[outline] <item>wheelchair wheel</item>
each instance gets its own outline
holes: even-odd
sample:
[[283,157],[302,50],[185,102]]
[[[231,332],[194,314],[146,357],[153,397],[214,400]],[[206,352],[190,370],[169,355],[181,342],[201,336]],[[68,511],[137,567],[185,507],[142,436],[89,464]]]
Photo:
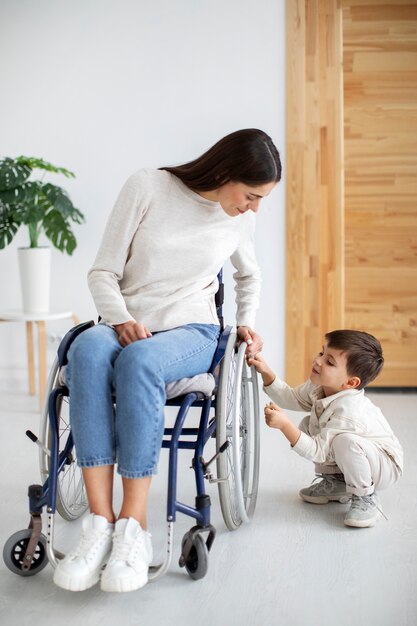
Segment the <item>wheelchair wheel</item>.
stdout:
[[[208,550],[204,541],[201,535],[198,534],[194,537],[192,546],[188,556],[184,563],[187,572],[192,579],[197,580],[201,579],[206,575],[208,568]],[[183,549],[188,537],[188,532],[183,536],[181,548]]]
[[217,450],[228,440],[230,446],[217,457],[217,478],[222,479],[218,484],[222,514],[228,530],[235,530],[244,522],[248,522],[255,510],[259,478],[260,421],[259,416],[259,393],[257,373],[254,367],[248,368],[245,358],[246,343],[242,343],[236,351],[236,332],[231,332],[221,367],[216,405],[216,436]]
[[[73,447],[66,464],[58,476],[56,509],[61,516],[68,521],[75,520],[83,514],[88,506],[81,469],[77,466],[75,448]],[[52,390],[60,386],[58,378],[59,371],[58,360],[56,357],[50,373],[45,396],[45,402],[42,413],[39,438],[49,450],[51,446],[51,438],[52,434],[50,429],[48,399]],[[59,434],[59,451],[64,448],[70,433],[69,418],[69,396],[59,395],[57,402],[57,414],[59,418],[58,430]],[[46,451],[40,448],[40,471],[43,482],[49,476],[50,458]]]
[[29,528],[17,532],[10,536],[4,545],[3,554],[3,559],[9,570],[18,575],[26,577],[35,575],[39,572],[47,565],[48,561],[46,554],[46,538],[42,533],[36,548],[33,561],[30,569],[24,571],[21,567],[22,563],[32,532]]

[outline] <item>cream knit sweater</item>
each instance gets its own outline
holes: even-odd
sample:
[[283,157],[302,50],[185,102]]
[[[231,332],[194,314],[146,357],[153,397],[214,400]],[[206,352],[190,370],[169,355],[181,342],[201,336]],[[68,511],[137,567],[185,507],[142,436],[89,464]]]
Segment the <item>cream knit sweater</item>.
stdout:
[[229,256],[235,269],[237,315],[236,324],[253,327],[259,300],[260,272],[254,253],[254,214],[250,211],[238,217],[228,217],[219,203],[207,200],[191,190],[169,172],[144,168],[130,177],[122,189],[108,221],[96,259],[88,275],[88,282],[98,313],[106,323],[117,324],[132,320],[140,321],[152,332],[167,330],[182,325],[192,323],[218,324],[214,298],[218,285],[217,274]]

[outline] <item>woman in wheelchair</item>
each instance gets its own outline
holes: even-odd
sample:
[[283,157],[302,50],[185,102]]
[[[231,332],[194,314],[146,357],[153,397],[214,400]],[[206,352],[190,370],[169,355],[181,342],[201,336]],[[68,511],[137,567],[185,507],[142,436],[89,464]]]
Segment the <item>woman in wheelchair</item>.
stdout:
[[[88,275],[88,282],[101,322],[80,334],[70,347],[66,377],[71,399],[70,412],[71,429],[86,488],[90,513],[84,520],[80,543],[55,568],[54,583],[73,592],[86,589],[100,581],[102,590],[118,592],[135,590],[146,584],[152,555],[151,537],[147,530],[147,501],[152,475],[156,473],[164,429],[164,410],[167,383],[209,371],[216,348],[220,330],[214,299],[218,284],[217,273],[229,257],[233,265],[237,308],[237,332],[239,339],[248,343],[247,354],[252,356],[262,349],[262,340],[253,328],[259,298],[260,274],[254,251],[254,216],[263,197],[269,194],[281,177],[281,165],[278,152],[270,137],[258,129],[244,129],[224,137],[199,158],[180,166],[141,170],[130,177],[122,189],[108,221],[96,259]],[[116,513],[113,507],[113,476],[115,463],[122,478],[123,498],[121,510]]]

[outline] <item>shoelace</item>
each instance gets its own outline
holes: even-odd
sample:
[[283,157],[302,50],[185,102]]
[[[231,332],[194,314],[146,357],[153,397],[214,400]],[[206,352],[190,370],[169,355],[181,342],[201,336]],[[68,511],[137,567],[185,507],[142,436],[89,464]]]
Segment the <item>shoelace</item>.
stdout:
[[132,553],[133,557],[136,553],[143,540],[142,537],[136,537],[128,541],[124,538],[123,534],[119,534],[114,536],[113,543],[113,551],[112,549],[111,559],[114,560],[128,561]]
[[90,534],[82,534],[80,542],[77,547],[74,553],[74,557],[83,557],[87,559],[93,557],[104,540],[104,536],[102,532],[94,531]]
[[[336,482],[341,482],[335,477],[331,474],[317,474],[310,485],[313,485],[313,490],[316,491],[321,488],[323,488],[325,492],[332,490],[333,486]],[[315,482],[320,479],[325,482],[316,483],[314,486]]]
[[375,506],[376,509],[381,513],[384,518],[388,521],[388,519],[382,510],[378,505],[375,499],[372,495],[364,496],[359,496],[353,495],[352,498],[351,509],[358,509],[362,511],[366,511],[369,505]]

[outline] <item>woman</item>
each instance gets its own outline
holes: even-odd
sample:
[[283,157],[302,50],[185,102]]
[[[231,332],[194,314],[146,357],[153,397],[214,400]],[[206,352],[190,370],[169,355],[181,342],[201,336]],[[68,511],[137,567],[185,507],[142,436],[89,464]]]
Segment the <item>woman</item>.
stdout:
[[[147,499],[152,475],[156,473],[164,427],[165,388],[169,382],[208,371],[216,348],[220,329],[214,301],[218,272],[229,257],[235,268],[238,337],[248,342],[248,356],[262,349],[262,341],[253,328],[259,298],[260,276],[253,245],[254,217],[262,198],[269,194],[281,177],[280,157],[271,139],[259,129],[244,129],[226,136],[199,158],[180,166],[141,170],[129,178],[121,191],[109,220],[94,264],[88,275],[89,286],[102,322],[81,334],[71,346],[66,376],[71,396],[70,419],[79,464],[82,468],[90,512],[84,520],[81,542],[56,568],[53,579],[58,586],[74,591],[84,590],[98,582],[103,564],[111,554],[101,579],[101,588],[106,591],[130,591],[146,585],[152,549],[146,521]],[[116,517],[113,507],[113,475],[116,462],[122,478],[123,498],[121,510]],[[112,390],[116,392],[117,406],[113,411]]]

